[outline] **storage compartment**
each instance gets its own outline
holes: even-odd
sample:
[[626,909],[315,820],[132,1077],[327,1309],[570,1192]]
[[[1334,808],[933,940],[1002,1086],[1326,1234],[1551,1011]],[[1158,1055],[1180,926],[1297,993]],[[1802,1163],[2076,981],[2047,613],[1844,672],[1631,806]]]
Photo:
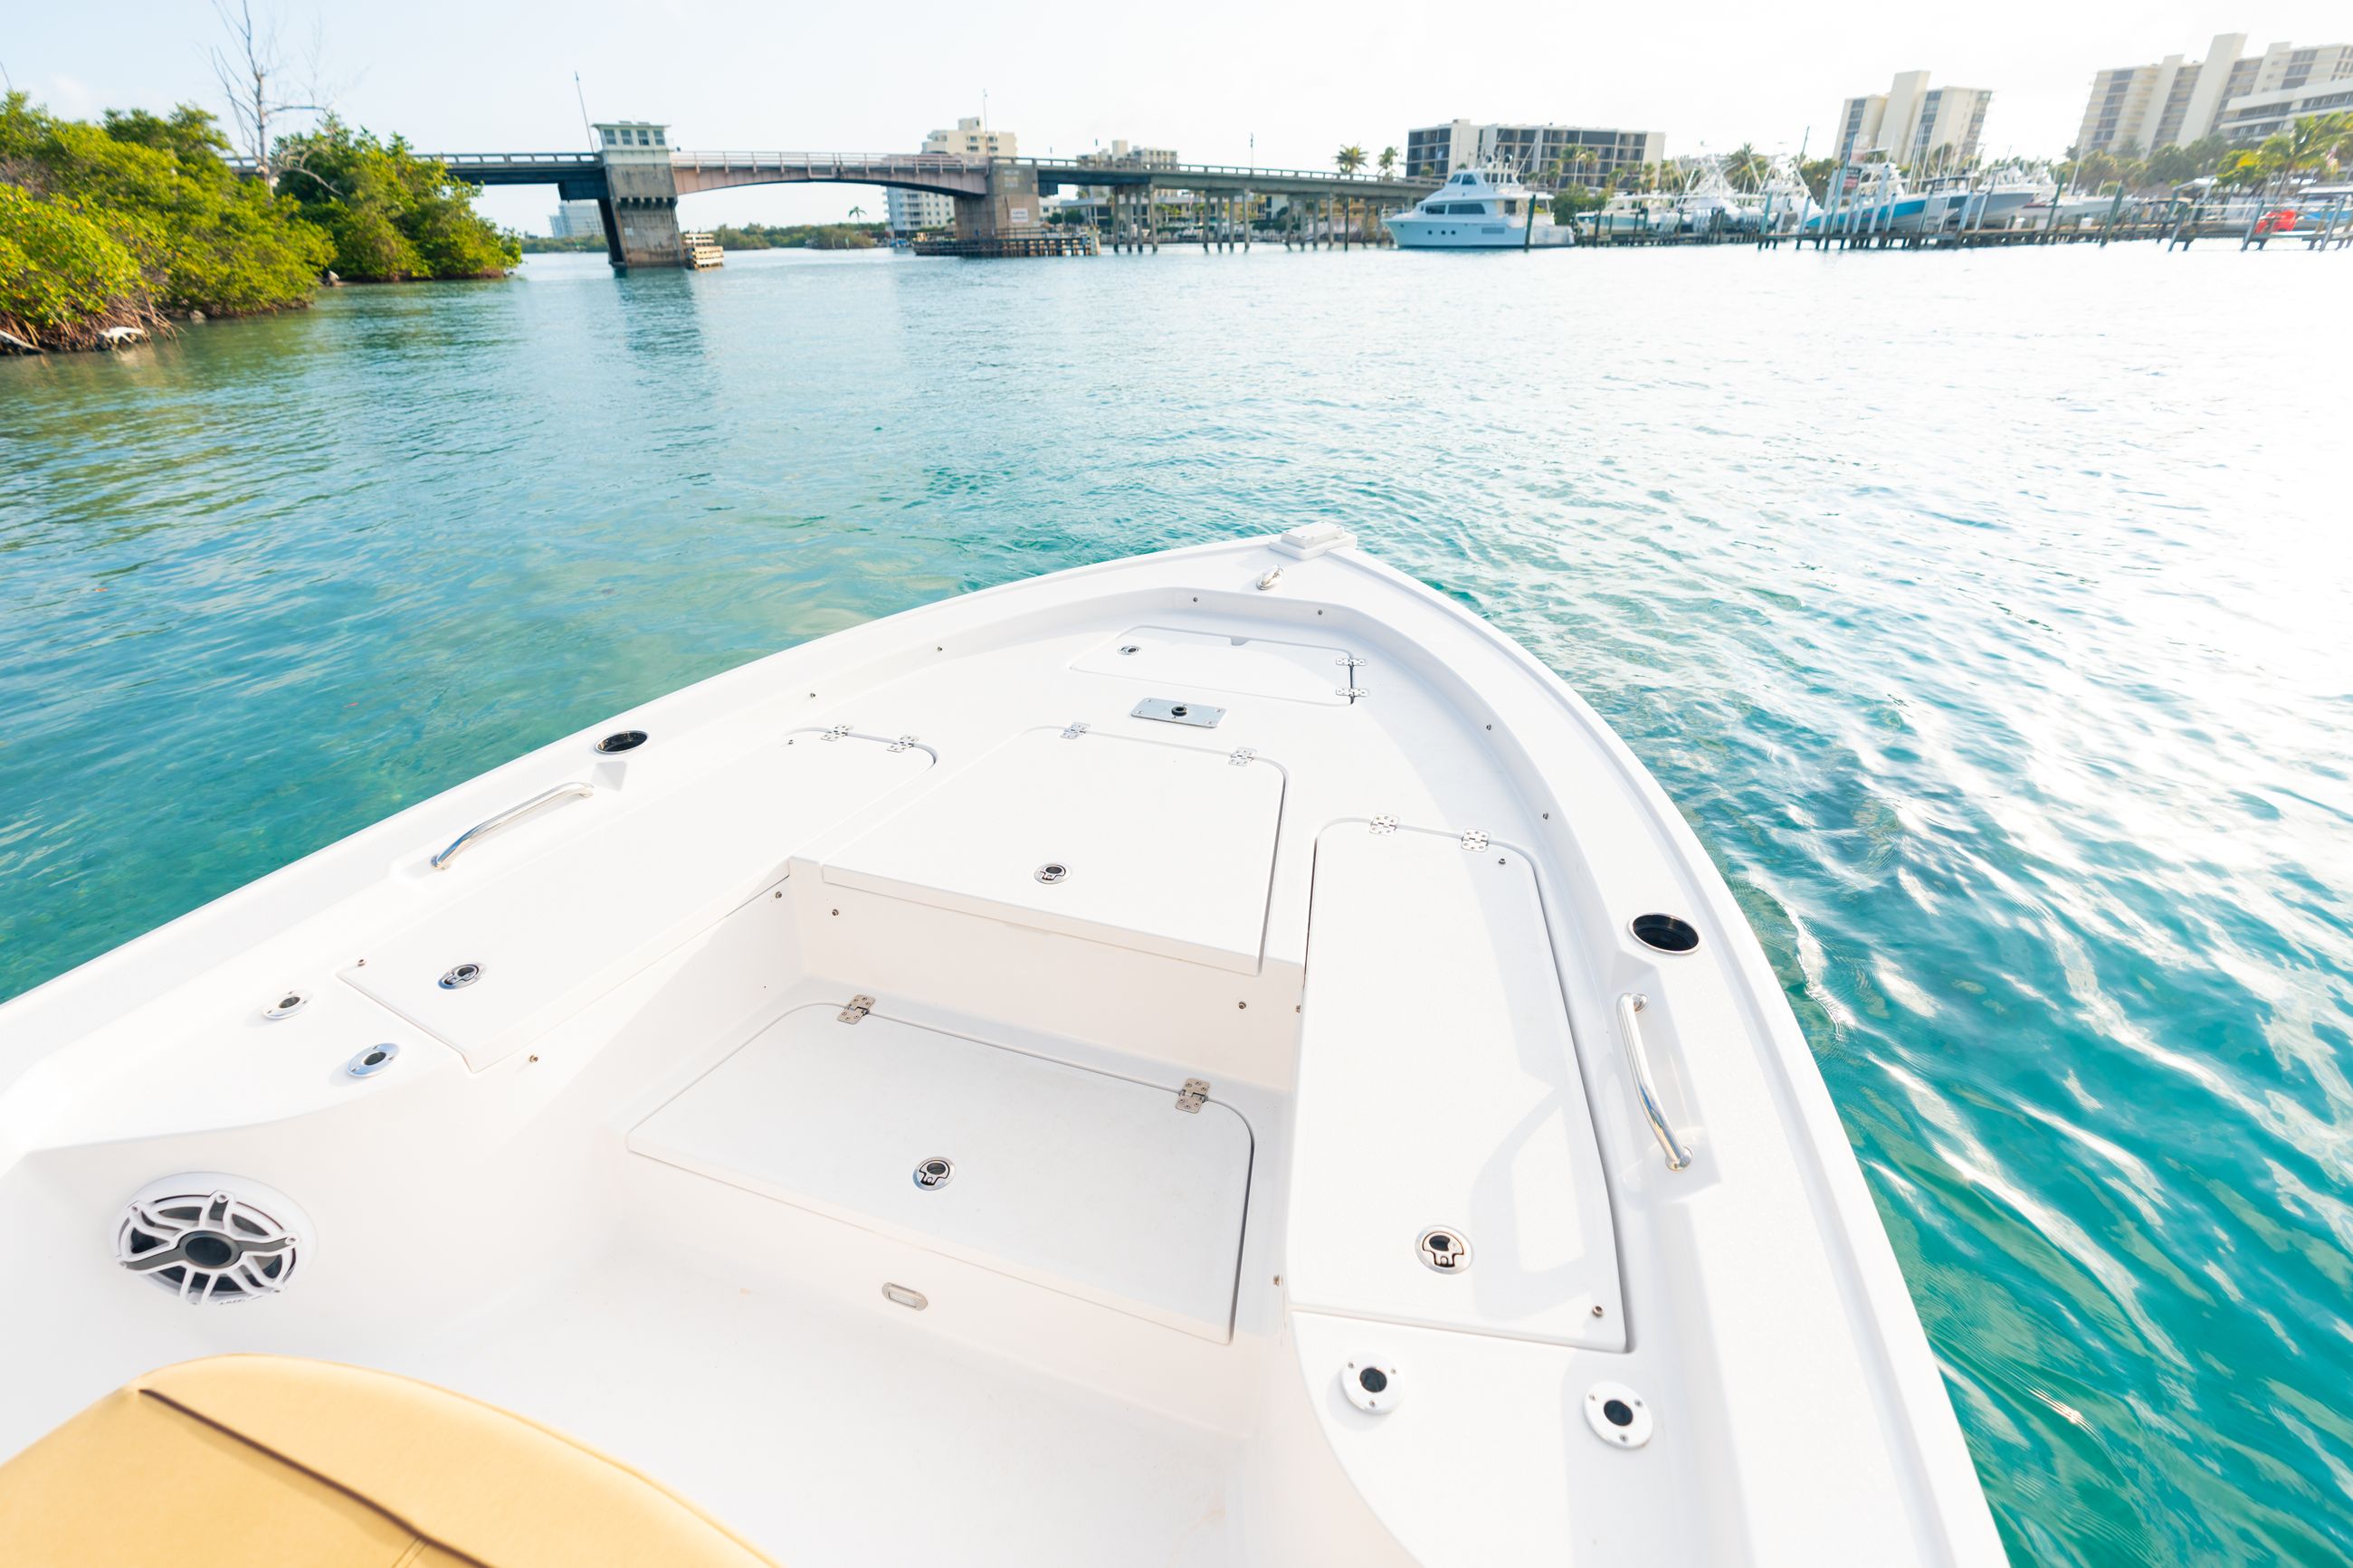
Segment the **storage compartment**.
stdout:
[[1112,1077],[871,1014],[849,1024],[831,1005],[792,1011],[632,1129],[627,1142],[635,1153],[1219,1343],[1229,1339],[1252,1151],[1251,1134],[1240,1115],[1214,1100],[1182,1109],[1178,1089]]
[[1263,758],[1086,731],[1027,731],[834,853],[822,868],[825,881],[1245,973],[1258,970],[1284,781],[1280,767]]
[[1150,684],[1155,690],[1180,696],[1196,690],[1258,695],[1339,707],[1350,701],[1341,690],[1356,685],[1348,650],[1340,647],[1193,630],[1145,626],[1132,629],[1082,655],[1071,667],[1081,671],[1131,679]]
[[1625,1349],[1625,1324],[1610,1202],[1535,878],[1526,857],[1512,846],[1409,828],[1377,834],[1359,822],[1328,827],[1316,843],[1288,1237],[1290,1302],[1296,1308],[1616,1351]]
[[473,886],[478,867],[461,858],[438,876],[429,891],[447,900],[423,921],[370,949],[367,963],[341,970],[341,978],[459,1050],[476,1071],[500,1059],[783,876],[789,856],[805,841],[923,773],[933,761],[927,751],[855,737],[833,741],[805,733],[766,746],[640,808],[609,794],[512,831],[547,833],[554,841],[539,857]]

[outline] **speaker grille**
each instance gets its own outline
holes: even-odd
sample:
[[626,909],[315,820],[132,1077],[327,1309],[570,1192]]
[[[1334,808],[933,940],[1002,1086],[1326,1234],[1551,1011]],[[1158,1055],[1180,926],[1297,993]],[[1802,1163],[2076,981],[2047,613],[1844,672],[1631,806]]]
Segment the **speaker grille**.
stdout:
[[287,1286],[299,1264],[302,1242],[295,1227],[298,1211],[279,1194],[248,1185],[235,1189],[197,1179],[154,1183],[128,1203],[117,1224],[115,1254],[120,1266],[191,1304],[232,1304],[278,1293]]

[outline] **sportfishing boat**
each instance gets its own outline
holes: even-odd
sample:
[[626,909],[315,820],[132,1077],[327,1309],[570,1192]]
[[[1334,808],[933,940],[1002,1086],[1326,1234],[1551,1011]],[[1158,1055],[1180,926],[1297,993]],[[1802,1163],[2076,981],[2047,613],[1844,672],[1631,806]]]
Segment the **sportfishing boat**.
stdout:
[[1776,158],[1760,189],[1759,226],[1774,234],[1792,233],[1822,211],[1803,178],[1795,157]]
[[1703,156],[1692,162],[1683,185],[1674,201],[1680,229],[1692,233],[1718,233],[1725,231],[1753,231],[1761,221],[1761,204],[1735,190],[1719,158]]
[[1102,563],[951,599],[815,640],[609,717],[320,849],[0,1008],[0,1212],[23,1282],[0,1304],[0,1563],[55,1564],[1326,1564],[2000,1563],[2003,1555],[1936,1363],[1823,1080],[1744,913],[1672,803],[1590,707],[1496,628],[1314,522],[1281,534]]
[[1593,237],[1635,234],[1671,234],[1680,231],[1683,215],[1676,195],[1657,192],[1621,192],[1612,195],[1602,206],[1577,218]]
[[1398,247],[1498,249],[1564,247],[1574,244],[1574,230],[1553,221],[1549,200],[1500,164],[1460,170],[1412,208],[1382,218]]

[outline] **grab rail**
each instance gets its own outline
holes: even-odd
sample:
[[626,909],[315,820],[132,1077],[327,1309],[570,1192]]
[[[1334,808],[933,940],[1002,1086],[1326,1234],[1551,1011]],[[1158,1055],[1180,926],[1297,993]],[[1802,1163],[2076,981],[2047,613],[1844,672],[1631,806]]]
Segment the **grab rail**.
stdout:
[[1629,1060],[1647,1121],[1664,1154],[1667,1169],[1677,1172],[1686,1169],[1692,1162],[1692,1153],[1675,1133],[1660,1102],[1636,1016],[1649,1005],[1644,995],[1629,993],[1620,997],[1619,1013]]
[[558,799],[575,796],[587,797],[596,793],[595,784],[575,781],[561,784],[480,823],[460,835],[429,861],[434,870],[445,869],[448,863],[473,841],[506,826],[538,809]]

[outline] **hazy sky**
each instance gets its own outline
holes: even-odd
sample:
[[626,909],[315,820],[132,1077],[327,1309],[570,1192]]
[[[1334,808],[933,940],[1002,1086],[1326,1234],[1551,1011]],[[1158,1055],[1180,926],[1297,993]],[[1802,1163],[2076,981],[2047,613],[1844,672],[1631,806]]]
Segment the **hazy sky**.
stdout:
[[[425,0],[362,6],[284,0],[275,6],[290,46],[321,29],[325,74],[347,118],[431,151],[562,150],[586,144],[572,76],[579,72],[592,116],[668,121],[676,146],[697,149],[886,151],[913,148],[926,131],[987,107],[991,125],[1018,132],[1024,153],[1071,154],[1114,137],[1176,148],[1189,161],[1251,162],[1285,166],[1326,165],[1339,144],[1402,145],[1408,127],[1454,119],[1545,121],[1664,132],[1671,154],[1741,143],[1793,152],[1810,131],[1818,152],[1842,96],[1883,89],[1895,71],[1925,68],[1936,83],[1992,88],[1989,149],[2055,153],[2073,138],[2094,69],[2182,54],[2196,58],[2217,31],[2245,31],[2251,46],[2345,42],[2353,16],[2343,0],[2147,0],[2094,5],[2004,0],[1937,6],[1824,0],[1789,10],[1749,4],[1452,5],[1375,0],[1341,7],[1211,0],[1147,6],[1047,0],[788,5],[746,0],[576,0],[558,5]],[[220,33],[207,0],[0,0],[0,70],[59,113],[221,100],[205,53]],[[826,186],[754,189],[691,198],[682,215],[691,224],[838,218],[854,203],[880,212],[878,191]],[[553,190],[492,190],[485,208],[501,222],[543,233]]]

